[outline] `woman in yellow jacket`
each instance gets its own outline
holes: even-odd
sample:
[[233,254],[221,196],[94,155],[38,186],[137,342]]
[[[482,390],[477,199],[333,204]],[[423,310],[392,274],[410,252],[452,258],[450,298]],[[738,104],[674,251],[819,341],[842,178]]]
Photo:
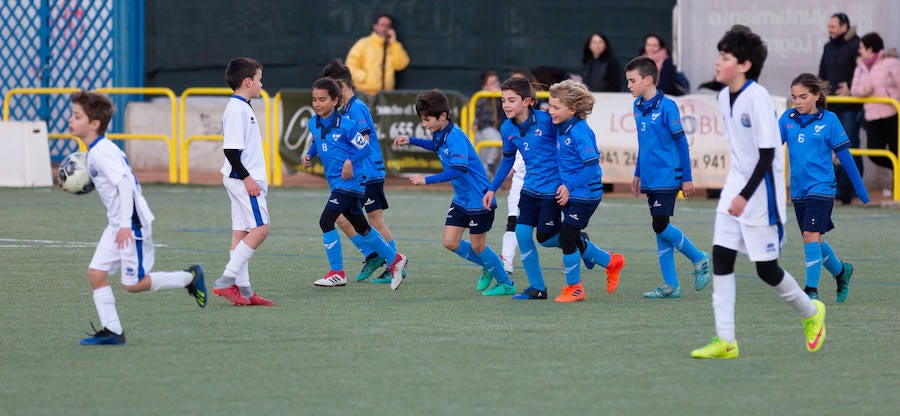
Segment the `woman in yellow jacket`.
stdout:
[[389,15],[383,14],[376,17],[372,34],[357,41],[349,51],[346,60],[346,65],[350,68],[354,82],[358,91],[368,95],[373,95],[380,91],[395,89],[395,72],[404,70],[409,65],[409,57],[402,45],[396,38],[396,34],[393,28],[393,18]]

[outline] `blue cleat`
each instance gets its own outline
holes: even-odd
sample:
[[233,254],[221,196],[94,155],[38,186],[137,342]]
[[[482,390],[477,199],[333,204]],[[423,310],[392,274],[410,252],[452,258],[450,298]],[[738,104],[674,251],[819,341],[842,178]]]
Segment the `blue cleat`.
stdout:
[[98,332],[91,322],[92,329],[96,332],[93,334],[88,333],[89,337],[83,338],[80,342],[81,345],[124,345],[126,341],[124,333],[120,334],[116,334],[105,327]]
[[186,287],[186,289],[191,296],[194,297],[199,307],[203,308],[206,306],[207,292],[204,279],[204,272],[202,266],[198,264],[195,264],[184,270],[190,273],[193,277],[192,281]]
[[548,298],[547,289],[539,290],[533,287],[529,287],[522,292],[522,293],[514,295],[511,299],[520,300],[539,300]]

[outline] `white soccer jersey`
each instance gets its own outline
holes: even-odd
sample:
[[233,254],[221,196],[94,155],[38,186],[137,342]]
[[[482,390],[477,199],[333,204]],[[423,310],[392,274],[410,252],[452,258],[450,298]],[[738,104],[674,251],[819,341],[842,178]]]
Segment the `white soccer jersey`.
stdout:
[[138,214],[142,227],[150,227],[154,217],[146,201],[142,195],[141,187],[136,178],[124,152],[111,141],[102,136],[90,144],[87,156],[87,166],[97,193],[102,202],[106,206],[109,225],[120,228],[131,227],[130,223],[120,224],[120,199],[117,186],[121,180],[132,181],[132,196],[134,203],[134,209]]
[[[262,146],[262,138],[258,121],[249,103],[239,96],[232,96],[224,111],[222,123],[223,123],[224,149],[236,149],[241,150],[241,162],[254,180],[259,181],[266,181],[266,173],[265,158]],[[231,175],[232,167],[227,157],[220,172],[227,177]]]
[[784,224],[786,220],[786,195],[784,171],[784,156],[778,124],[778,116],[771,97],[765,88],[755,82],[748,82],[731,106],[728,88],[723,89],[718,96],[718,101],[724,122],[725,137],[730,143],[730,167],[716,211],[726,214],[732,201],[746,185],[754,170],[759,159],[759,148],[775,148],[775,155],[771,170],[749,199],[743,214],[737,218],[742,224],[757,226]]

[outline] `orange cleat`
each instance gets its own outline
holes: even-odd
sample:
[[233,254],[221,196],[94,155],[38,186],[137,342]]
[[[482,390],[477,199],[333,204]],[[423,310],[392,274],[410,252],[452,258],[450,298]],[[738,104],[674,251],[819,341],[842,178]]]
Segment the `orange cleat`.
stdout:
[[562,288],[562,294],[555,298],[555,302],[563,302],[568,303],[582,301],[586,299],[585,290],[581,282]]
[[610,294],[614,293],[618,287],[619,283],[619,274],[625,263],[625,257],[622,255],[614,252],[606,269],[607,279],[607,284],[606,291]]
[[274,306],[274,303],[270,300],[264,298],[258,295],[258,293],[254,293],[254,295],[249,299],[250,303],[249,305],[254,306]]
[[214,288],[213,291],[216,295],[221,296],[232,302],[235,306],[240,306],[251,305],[251,300],[241,294],[238,286],[235,284],[231,286],[226,288]]

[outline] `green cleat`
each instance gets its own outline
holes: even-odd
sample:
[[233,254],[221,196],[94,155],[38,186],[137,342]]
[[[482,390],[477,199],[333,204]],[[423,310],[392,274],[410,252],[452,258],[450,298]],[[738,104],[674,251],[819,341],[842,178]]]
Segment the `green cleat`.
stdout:
[[835,277],[837,285],[837,293],[836,302],[841,303],[845,301],[849,293],[849,288],[850,280],[854,271],[854,268],[852,264],[848,262],[844,262],[842,273]]
[[[390,270],[385,270],[383,274],[380,277],[372,279],[370,282],[374,284],[387,284],[391,283],[392,279],[392,274]],[[406,268],[402,272],[403,277],[406,278]]]
[[360,282],[365,280],[372,276],[375,271],[386,263],[385,260],[376,254],[374,253],[367,257],[365,261],[362,269],[356,277],[356,281]]
[[702,259],[693,265],[694,266],[695,290],[698,291],[702,291],[706,287],[710,280],[709,257],[707,253],[701,250],[702,255]]
[[825,319],[826,311],[825,304],[818,300],[812,300],[812,302],[817,308],[817,312],[812,316],[803,319],[804,330],[807,339],[806,344],[807,350],[814,353],[820,349],[826,337]]
[[643,293],[643,297],[648,298],[655,299],[670,298],[675,299],[680,298],[680,287],[673,287],[667,284],[665,284],[656,289]]
[[699,349],[693,350],[690,357],[702,359],[730,359],[739,357],[739,349],[736,341],[731,343],[722,340],[716,336],[712,338],[712,341],[707,345]]
[[511,296],[516,294],[516,288],[514,283],[510,284],[500,283],[498,282],[495,286],[482,292],[482,295],[487,296]]
[[483,270],[481,277],[477,280],[476,290],[480,292],[486,290],[490,285],[493,281],[493,277],[487,270]]
[[810,300],[815,300],[819,299],[819,294],[818,296],[817,288],[813,288],[808,286],[805,286],[803,290],[806,293]]

